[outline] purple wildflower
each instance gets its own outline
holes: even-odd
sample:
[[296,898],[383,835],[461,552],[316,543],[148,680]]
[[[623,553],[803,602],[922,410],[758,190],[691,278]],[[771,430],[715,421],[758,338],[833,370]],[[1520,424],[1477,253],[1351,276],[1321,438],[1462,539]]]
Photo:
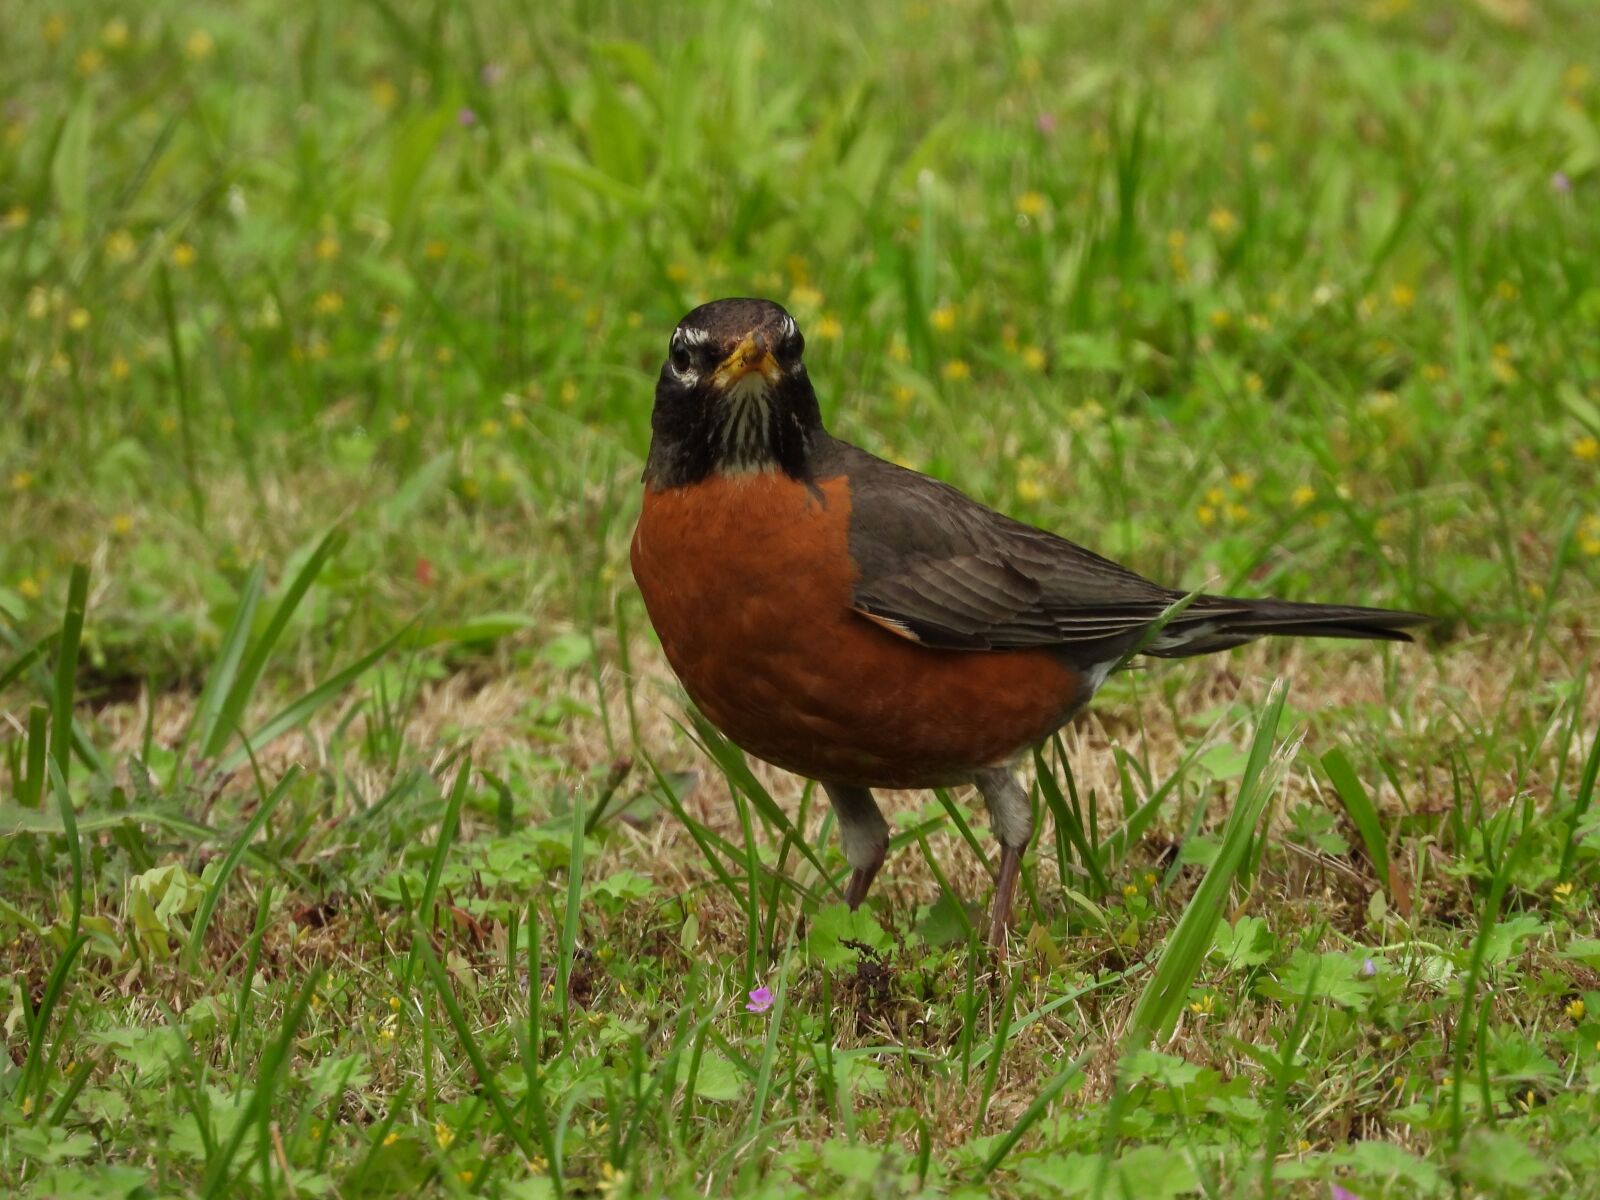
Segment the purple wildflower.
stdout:
[[775,999],[770,989],[764,985],[751,990],[748,994],[749,999],[745,1007],[749,1012],[759,1014],[764,1013],[770,1009]]
[[1360,1200],[1356,1195],[1336,1182],[1330,1183],[1330,1200]]
[[477,115],[473,109],[464,106],[458,112],[457,118],[460,125],[464,127],[470,127],[476,124],[478,119]]
[[1552,189],[1557,192],[1565,194],[1571,191],[1572,185],[1569,176],[1563,171],[1558,170],[1551,175],[1549,182]]
[[1057,126],[1056,117],[1050,112],[1041,112],[1036,116],[1035,125],[1036,131],[1042,135],[1048,136],[1055,133]]
[[1367,957],[1363,962],[1360,973],[1363,977],[1369,978],[1377,975],[1377,966],[1373,959]]
[[494,87],[504,79],[505,69],[503,65],[496,63],[486,63],[480,71],[480,79],[485,86]]

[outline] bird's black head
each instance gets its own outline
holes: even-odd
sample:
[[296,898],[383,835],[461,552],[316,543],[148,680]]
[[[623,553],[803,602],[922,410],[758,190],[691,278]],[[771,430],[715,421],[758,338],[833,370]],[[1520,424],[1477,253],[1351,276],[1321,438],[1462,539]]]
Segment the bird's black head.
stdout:
[[682,486],[713,475],[779,471],[798,479],[808,479],[808,457],[813,438],[822,432],[819,407],[802,361],[804,340],[794,320],[779,304],[763,299],[732,298],[712,301],[689,312],[674,330],[656,388],[646,482],[657,488]]

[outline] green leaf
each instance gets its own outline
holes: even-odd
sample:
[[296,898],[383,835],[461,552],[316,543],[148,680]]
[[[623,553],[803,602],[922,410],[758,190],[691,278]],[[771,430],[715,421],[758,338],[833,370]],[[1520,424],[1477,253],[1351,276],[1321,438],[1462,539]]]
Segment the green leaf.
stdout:
[[1572,942],[1561,952],[1560,956],[1582,962],[1592,968],[1600,970],[1600,939],[1579,939]]
[[1498,922],[1490,932],[1486,942],[1483,962],[1492,965],[1504,963],[1516,954],[1525,939],[1546,933],[1549,927],[1537,917],[1527,913],[1523,913]]
[[1472,1131],[1464,1140],[1458,1155],[1457,1163],[1463,1175],[1470,1181],[1488,1189],[1521,1188],[1530,1186],[1547,1172],[1548,1167],[1525,1143],[1510,1134],[1480,1128]]
[[1219,924],[1210,953],[1222,961],[1230,970],[1264,964],[1272,958],[1277,948],[1276,941],[1263,918],[1245,915],[1232,924]]
[[695,1078],[694,1091],[698,1098],[719,1102],[733,1102],[745,1095],[749,1089],[749,1078],[737,1069],[724,1055],[712,1052],[704,1055]]
[[821,965],[832,968],[848,966],[856,962],[864,945],[869,951],[882,951],[890,945],[890,938],[869,911],[863,907],[852,912],[843,902],[827,905],[818,911],[807,933],[806,942],[808,954]]

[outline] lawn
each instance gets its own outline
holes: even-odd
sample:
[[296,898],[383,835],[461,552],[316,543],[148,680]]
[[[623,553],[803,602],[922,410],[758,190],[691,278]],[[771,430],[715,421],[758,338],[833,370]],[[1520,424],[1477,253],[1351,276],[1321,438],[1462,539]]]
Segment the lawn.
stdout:
[[[1600,9],[1589,0],[1148,0],[742,3],[392,0],[345,4],[13,4],[0,71],[0,1192],[32,1197],[567,1196],[1500,1197],[1600,1195],[1600,600]],[[844,864],[820,793],[737,753],[691,713],[656,644],[626,566],[655,377],[677,318],[704,298],[771,295],[795,313],[831,431],[1177,586],[1422,609],[1441,618],[1416,646],[1283,641],[1122,674],[1028,771],[1040,817],[1008,958],[978,944],[994,848],[969,792],[889,797],[895,848],[865,910],[841,905]]]

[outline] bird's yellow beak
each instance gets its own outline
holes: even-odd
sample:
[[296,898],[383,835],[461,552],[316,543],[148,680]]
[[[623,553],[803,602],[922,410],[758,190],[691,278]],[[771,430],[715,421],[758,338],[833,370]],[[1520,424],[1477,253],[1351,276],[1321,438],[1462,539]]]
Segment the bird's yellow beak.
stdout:
[[758,374],[769,384],[777,383],[782,373],[768,346],[766,337],[756,331],[744,337],[732,353],[723,360],[711,377],[712,384],[719,389],[726,390],[750,374]]

